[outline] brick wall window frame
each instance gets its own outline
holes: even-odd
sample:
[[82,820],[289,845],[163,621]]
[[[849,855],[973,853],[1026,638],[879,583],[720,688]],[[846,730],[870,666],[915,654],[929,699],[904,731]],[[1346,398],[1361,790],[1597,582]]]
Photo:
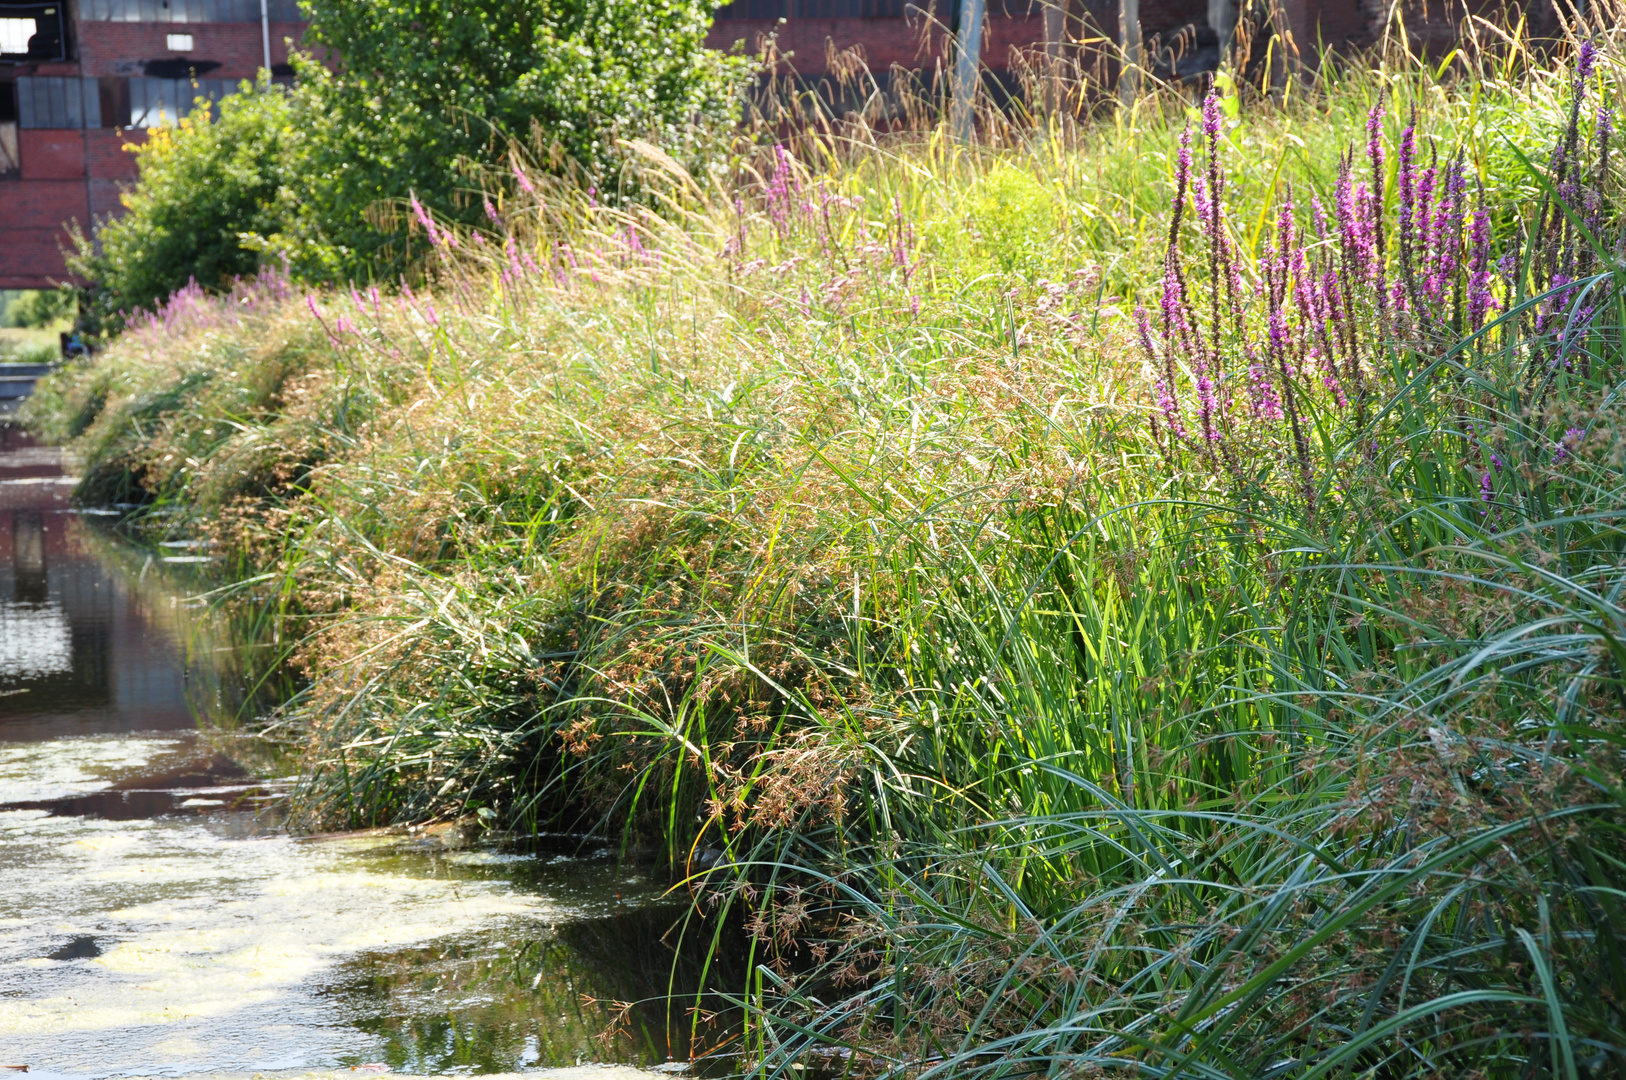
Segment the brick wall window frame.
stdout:
[[[260,19],[260,0],[79,0],[79,17],[82,21],[105,22],[194,24],[201,23],[258,23]],[[297,0],[267,0],[269,21],[281,23],[301,23],[305,21],[299,10]]]
[[33,23],[32,33],[20,41],[10,40],[14,36],[7,33],[0,48],[0,59],[16,62],[29,61],[63,61],[71,58],[70,25],[65,0],[54,2],[17,3],[0,0],[0,19],[7,20],[8,24]]
[[102,126],[98,79],[72,76],[19,77],[15,82],[19,125],[23,129],[72,129],[97,128]]

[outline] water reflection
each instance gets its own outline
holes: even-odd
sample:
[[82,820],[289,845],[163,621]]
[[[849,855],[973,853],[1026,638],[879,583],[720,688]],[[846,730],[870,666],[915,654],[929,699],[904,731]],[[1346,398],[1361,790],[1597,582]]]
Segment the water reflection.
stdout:
[[196,554],[154,559],[111,538],[71,508],[59,456],[0,425],[0,1064],[29,1064],[32,1075],[72,1077],[329,1067],[382,1061],[407,1072],[489,1072],[607,1060],[649,1064],[683,1058],[728,1038],[726,1019],[690,1016],[687,1008],[703,980],[729,991],[745,985],[742,972],[704,964],[703,949],[681,958],[672,928],[684,911],[664,901],[660,884],[573,839],[519,852],[473,846],[454,828],[299,839],[278,827],[288,783],[255,775],[247,738],[197,726],[197,714],[242,691],[218,682],[212,659],[223,652],[166,588],[155,562],[195,571]]
[[150,599],[107,568],[95,553],[100,540],[69,504],[73,478],[64,476],[59,451],[35,446],[15,428],[0,425],[0,740],[13,741],[81,734],[193,728],[195,714],[188,700],[184,658]]

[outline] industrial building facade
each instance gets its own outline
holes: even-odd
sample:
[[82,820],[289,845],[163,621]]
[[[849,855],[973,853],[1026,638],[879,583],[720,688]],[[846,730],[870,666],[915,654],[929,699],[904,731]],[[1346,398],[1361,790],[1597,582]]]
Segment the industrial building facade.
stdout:
[[[219,99],[269,62],[273,75],[286,78],[288,43],[299,41],[305,28],[295,0],[51,0],[39,4],[0,0],[0,288],[42,288],[64,279],[65,223],[76,221],[83,228],[120,210],[119,190],[135,176],[129,146],[146,138],[146,130],[184,115],[198,95]],[[817,78],[826,71],[826,57],[857,47],[872,72],[931,68],[946,59],[956,0],[735,0],[720,7],[708,42],[716,48],[755,47],[769,33],[798,76]],[[982,61],[998,73],[1013,51],[1042,45],[1046,35],[1045,7],[1062,7],[1074,28],[1090,23],[1109,34],[1117,25],[1119,0],[989,0]],[[1180,37],[1218,53],[1216,32],[1238,0],[1139,0],[1140,20],[1148,43]],[[1356,42],[1371,23],[1368,0],[1281,0],[1280,7],[1299,41]]]
[[76,220],[82,227],[119,210],[119,187],[134,178],[134,159],[125,147],[144,138],[147,129],[185,114],[199,95],[217,98],[254,76],[269,58],[275,72],[286,71],[288,39],[298,40],[304,29],[295,0],[267,0],[263,14],[260,0],[66,0],[25,4],[0,1],[0,288],[41,288],[64,278],[65,223]]

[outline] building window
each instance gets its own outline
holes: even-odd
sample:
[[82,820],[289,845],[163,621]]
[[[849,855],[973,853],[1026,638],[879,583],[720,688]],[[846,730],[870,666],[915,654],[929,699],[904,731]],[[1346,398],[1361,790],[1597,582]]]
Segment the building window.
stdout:
[[168,33],[166,37],[166,48],[172,52],[187,52],[192,50],[194,46],[194,39],[192,34],[186,33]]
[[25,77],[16,79],[17,113],[20,127],[24,129],[72,129],[95,128],[102,126],[99,85],[96,78],[68,77]]
[[217,103],[225,96],[236,91],[239,84],[238,80],[135,78],[129,81],[130,125],[139,129],[173,125],[179,119],[190,114],[197,99],[202,98]]
[[20,163],[16,90],[15,81],[0,81],[0,176],[16,176],[20,171]]
[[60,3],[32,4],[6,3],[0,0],[0,59],[11,61],[51,61],[67,59],[67,26],[63,7]]
[[[260,0],[80,0],[78,14],[79,20],[102,22],[133,22],[181,24],[246,22],[258,24],[260,20]],[[301,23],[305,20],[298,7],[298,0],[267,0],[269,18],[274,22]]]

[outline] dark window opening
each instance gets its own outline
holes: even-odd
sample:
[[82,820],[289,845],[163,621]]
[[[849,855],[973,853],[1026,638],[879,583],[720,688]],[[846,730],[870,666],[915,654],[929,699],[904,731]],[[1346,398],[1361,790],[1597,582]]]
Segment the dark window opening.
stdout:
[[130,127],[132,120],[130,83],[128,79],[103,77],[98,80],[98,90],[101,127]]
[[173,80],[186,79],[197,79],[221,67],[221,62],[209,60],[199,60],[184,57],[149,60],[143,64],[143,74],[150,78],[156,78]]
[[0,81],[0,177],[14,176],[20,173],[19,130],[15,81]]
[[0,59],[15,61],[59,61],[68,59],[67,20],[63,3],[42,4],[0,3]]

